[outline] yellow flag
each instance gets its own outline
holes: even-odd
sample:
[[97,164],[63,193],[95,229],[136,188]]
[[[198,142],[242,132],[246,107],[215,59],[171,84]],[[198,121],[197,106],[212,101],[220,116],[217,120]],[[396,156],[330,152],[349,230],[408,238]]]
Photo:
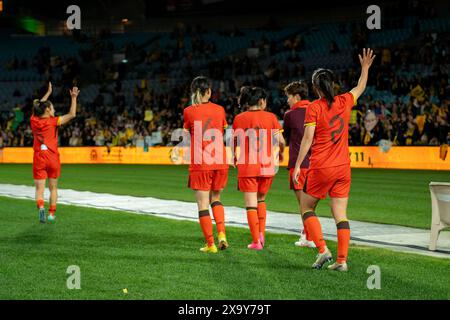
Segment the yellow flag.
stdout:
[[144,121],[151,122],[153,119],[153,114],[152,110],[146,110],[145,112],[145,116]]
[[419,133],[422,134],[422,133],[424,129],[425,122],[426,116],[424,115],[420,115],[416,116],[416,119],[415,119],[418,126]]
[[423,101],[425,98],[425,92],[420,85],[418,85],[413,89],[411,90],[410,95],[414,97],[419,101]]

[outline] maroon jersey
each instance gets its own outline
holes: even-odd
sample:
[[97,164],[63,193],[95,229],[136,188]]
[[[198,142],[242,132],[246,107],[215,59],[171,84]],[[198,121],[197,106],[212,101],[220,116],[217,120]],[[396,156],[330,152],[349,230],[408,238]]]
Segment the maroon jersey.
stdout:
[[[307,100],[301,100],[292,106],[290,110],[285,113],[283,126],[285,139],[289,147],[289,158],[288,169],[295,168],[295,165],[300,149],[301,142],[303,138],[304,132],[304,124],[306,113],[307,107],[311,102]],[[309,151],[301,165],[301,168],[309,168],[309,159],[311,151]]]

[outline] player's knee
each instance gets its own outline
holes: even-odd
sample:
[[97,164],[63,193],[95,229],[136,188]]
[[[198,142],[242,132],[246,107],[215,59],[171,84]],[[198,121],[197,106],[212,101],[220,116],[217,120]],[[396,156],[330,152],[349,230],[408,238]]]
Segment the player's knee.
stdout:
[[265,201],[266,195],[266,193],[258,193],[257,198],[258,202],[260,202]]
[[211,192],[210,199],[210,204],[215,202],[220,201],[220,192]]

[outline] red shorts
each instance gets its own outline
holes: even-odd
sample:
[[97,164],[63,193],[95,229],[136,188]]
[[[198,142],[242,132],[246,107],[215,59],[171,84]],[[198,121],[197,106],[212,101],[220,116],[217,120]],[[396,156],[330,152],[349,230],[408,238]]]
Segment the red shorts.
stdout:
[[189,172],[189,176],[188,187],[194,190],[207,191],[219,191],[225,188],[228,178],[228,169],[224,169],[220,170],[213,170],[191,171]]
[[309,169],[305,181],[303,191],[310,196],[320,199],[326,198],[327,193],[334,198],[346,198],[349,196],[351,181],[351,170],[350,165],[345,165],[319,169]]
[[238,190],[242,192],[257,192],[263,194],[267,194],[271,186],[273,181],[273,177],[242,177],[238,178]]
[[298,184],[295,184],[293,180],[293,173],[295,169],[293,168],[292,167],[289,171],[289,175],[290,187],[291,190],[296,190],[294,191],[302,190],[303,188],[306,177],[306,175],[309,169],[307,168],[301,168]]
[[34,179],[38,180],[50,178],[51,179],[55,179],[59,178],[61,169],[60,160],[59,156],[49,152],[39,152],[34,154],[33,163],[33,175]]

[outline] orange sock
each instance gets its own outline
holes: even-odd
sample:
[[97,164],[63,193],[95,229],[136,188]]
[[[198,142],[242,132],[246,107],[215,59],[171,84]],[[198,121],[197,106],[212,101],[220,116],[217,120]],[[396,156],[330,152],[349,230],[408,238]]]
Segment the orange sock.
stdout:
[[40,209],[41,209],[45,207],[45,203],[43,199],[38,199],[36,200],[37,208]]
[[246,208],[247,212],[247,218],[252,238],[253,243],[258,243],[259,241],[259,220],[257,210],[257,208],[253,207],[248,207]]
[[214,218],[216,225],[217,233],[225,233],[224,208],[221,202],[220,201],[216,201],[211,204],[211,206]]
[[323,253],[324,252],[326,247],[326,243],[324,239],[323,238],[322,230],[320,222],[317,217],[313,211],[309,211],[303,214],[303,218],[304,224],[307,230],[310,237],[315,244],[318,249],[319,249],[319,253]]
[[213,227],[211,218],[209,214],[209,210],[203,210],[199,211],[199,219],[201,228],[208,246],[210,246],[215,243],[214,242],[213,231]]
[[348,250],[350,239],[350,227],[349,222],[344,220],[340,222],[336,225],[337,227],[338,249],[338,254],[337,263],[343,263],[347,261]]
[[258,201],[258,205],[257,210],[259,221],[259,231],[261,234],[262,232],[265,237],[266,221],[266,214],[267,216],[266,209],[266,204],[264,200],[262,201]]
[[303,231],[307,240],[310,241],[312,241],[311,237],[308,231],[308,229],[305,224],[303,217],[302,215],[303,227]]
[[56,212],[56,205],[50,205],[49,209],[49,213],[50,215],[54,215]]

